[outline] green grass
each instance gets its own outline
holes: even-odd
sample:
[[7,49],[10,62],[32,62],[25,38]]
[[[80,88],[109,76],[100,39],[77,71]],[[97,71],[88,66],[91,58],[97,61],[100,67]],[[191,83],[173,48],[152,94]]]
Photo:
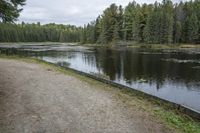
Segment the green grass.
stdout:
[[145,111],[146,111],[157,119],[161,121],[170,128],[176,130],[178,131],[176,132],[187,133],[200,133],[200,123],[199,121],[194,119],[187,115],[180,112],[173,107],[169,104],[159,100],[151,97],[139,92],[137,92],[130,90],[125,89],[121,89],[120,93],[119,94],[119,98],[122,97],[124,98],[124,95],[126,95],[126,101],[125,99],[124,101],[130,105],[138,106],[138,108],[140,108]]
[[177,129],[182,129],[180,130],[186,133],[200,133],[200,126],[198,122],[196,122],[190,118],[189,117],[185,117],[180,115],[177,115],[175,112],[162,110],[161,109],[159,110],[153,110],[155,111],[155,115],[161,117],[169,126],[174,127]]
[[0,55],[0,58],[24,61],[24,62],[31,63],[37,63],[42,65],[48,69],[49,69],[60,72],[67,75],[73,76],[77,78],[94,86],[99,86],[97,87],[103,89],[106,91],[110,91],[114,94],[116,99],[120,99],[123,103],[125,103],[134,109],[139,109],[146,112],[155,119],[173,130],[177,132],[184,133],[200,133],[200,121],[193,119],[190,117],[182,113],[175,109],[171,105],[167,103],[163,103],[163,101],[159,100],[140,92],[128,89],[122,89],[114,87],[84,76],[80,75],[73,71],[69,69],[66,70],[66,69],[59,67],[56,66],[37,59],[29,58],[23,58],[16,56],[10,56]]

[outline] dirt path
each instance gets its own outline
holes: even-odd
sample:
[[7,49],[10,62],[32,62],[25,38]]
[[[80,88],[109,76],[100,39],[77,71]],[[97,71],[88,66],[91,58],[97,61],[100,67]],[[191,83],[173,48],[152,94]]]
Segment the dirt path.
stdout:
[[147,114],[137,109],[130,108],[119,99],[115,98],[115,90],[110,90],[102,89],[100,85],[91,84],[73,76],[63,74],[45,67],[45,66],[34,63],[28,63],[20,61],[0,59],[0,129],[0,133],[71,133],[168,133],[172,133],[172,131],[168,129],[160,123],[155,120]]

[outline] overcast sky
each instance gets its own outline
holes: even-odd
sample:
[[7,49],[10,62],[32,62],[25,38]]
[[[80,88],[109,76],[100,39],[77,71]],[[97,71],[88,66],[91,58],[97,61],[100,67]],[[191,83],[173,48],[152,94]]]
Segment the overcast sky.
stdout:
[[[96,19],[96,17],[102,13],[104,9],[108,7],[111,3],[115,3],[118,5],[126,6],[132,0],[27,0],[26,5],[22,8],[24,9],[21,13],[19,18],[19,22],[23,21],[26,22],[30,23],[35,22],[41,22],[42,24],[49,23],[53,23],[51,22],[58,23],[69,24],[81,26],[91,21]],[[141,3],[153,3],[156,1],[154,0],[136,0],[136,2]]]

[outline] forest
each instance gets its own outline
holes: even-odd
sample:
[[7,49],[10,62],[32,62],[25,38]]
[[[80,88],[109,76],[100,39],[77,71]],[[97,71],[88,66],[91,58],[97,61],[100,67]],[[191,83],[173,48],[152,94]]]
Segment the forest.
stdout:
[[153,4],[138,4],[134,1],[130,3],[124,8],[120,6],[113,4],[108,8],[104,10],[103,14],[99,16],[96,20],[90,23],[84,27],[83,32],[81,39],[83,43],[101,43],[106,44],[112,42],[116,43],[121,40],[126,41],[132,41],[136,43],[166,44],[179,43],[191,43],[195,44],[200,43],[200,0],[196,0],[187,2],[174,3],[169,0],[163,0],[162,3],[156,2]]
[[42,25],[38,22],[37,24],[25,24],[23,21],[21,24],[5,23],[0,23],[0,41],[3,42],[80,42],[80,33],[81,28],[79,27],[74,26],[70,25],[54,24],[54,23]]
[[40,25],[40,23],[34,24],[26,24],[24,23],[20,24],[8,23],[0,22],[0,42],[41,42],[45,41],[60,42],[74,42],[89,43],[96,44],[94,43],[105,44],[116,44],[120,42],[125,42],[129,41],[134,43],[157,44],[170,44],[183,43],[200,44],[200,0],[188,1],[184,2],[174,3],[170,0],[164,0],[161,2],[156,2],[153,4],[139,4],[134,1],[129,3],[126,7],[118,6],[115,4],[111,4],[108,8],[104,10],[102,14],[98,16],[95,20],[89,23],[83,27],[79,27],[68,25],[62,25],[52,24]]

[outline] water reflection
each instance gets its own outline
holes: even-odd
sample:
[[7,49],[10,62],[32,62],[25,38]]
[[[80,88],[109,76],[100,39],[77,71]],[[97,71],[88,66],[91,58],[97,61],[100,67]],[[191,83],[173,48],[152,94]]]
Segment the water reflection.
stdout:
[[[111,80],[118,80],[122,78],[129,83],[143,79],[147,80],[150,84],[155,81],[157,85],[157,89],[160,89],[165,81],[169,80],[172,82],[182,82],[186,84],[187,86],[191,82],[196,82],[198,83],[200,79],[200,71],[193,69],[193,67],[197,64],[195,63],[181,63],[165,61],[161,60],[164,59],[170,58],[174,55],[166,54],[161,55],[155,54],[142,54],[134,50],[122,50],[124,51],[119,50],[119,51],[107,49],[97,49],[92,55],[90,54],[84,53],[84,56],[88,58],[87,62],[90,64],[94,64],[94,62],[90,62],[90,58],[96,58],[96,63],[97,68],[102,68],[103,73],[109,76]],[[93,56],[95,57],[90,57]]]

